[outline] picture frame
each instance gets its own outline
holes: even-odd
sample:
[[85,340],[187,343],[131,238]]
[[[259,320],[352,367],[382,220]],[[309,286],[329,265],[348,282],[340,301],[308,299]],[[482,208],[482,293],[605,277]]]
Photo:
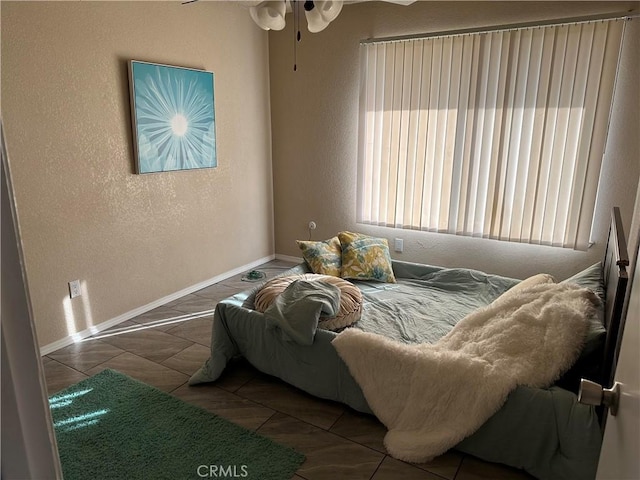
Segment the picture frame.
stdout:
[[136,173],[140,174],[208,168],[217,167],[215,123],[214,72],[182,67],[130,60],[129,65],[129,81]]

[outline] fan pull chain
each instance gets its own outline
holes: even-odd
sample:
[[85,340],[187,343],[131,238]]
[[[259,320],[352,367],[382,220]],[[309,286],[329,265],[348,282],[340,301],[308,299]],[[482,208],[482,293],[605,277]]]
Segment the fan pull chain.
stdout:
[[292,4],[294,12],[293,11],[294,17],[294,66],[293,70],[297,72],[297,44],[301,39],[301,35],[299,25],[299,6],[297,0],[292,0]]

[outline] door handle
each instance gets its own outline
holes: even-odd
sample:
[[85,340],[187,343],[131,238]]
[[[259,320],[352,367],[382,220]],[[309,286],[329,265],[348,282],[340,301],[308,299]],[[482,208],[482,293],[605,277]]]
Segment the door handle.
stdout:
[[614,416],[617,414],[620,392],[620,383],[616,381],[611,389],[604,388],[599,384],[582,378],[580,382],[580,387],[578,395],[578,402],[588,405],[598,406],[603,405],[609,408],[609,412]]

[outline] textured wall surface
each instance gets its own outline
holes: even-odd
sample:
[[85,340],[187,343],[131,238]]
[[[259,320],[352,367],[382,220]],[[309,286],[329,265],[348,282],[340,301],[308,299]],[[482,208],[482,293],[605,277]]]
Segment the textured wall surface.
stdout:
[[[626,23],[626,30],[620,60],[617,82],[620,93],[615,100],[610,126],[606,156],[611,161],[616,158],[627,159],[630,165],[635,165],[640,170],[640,17]],[[619,191],[626,196],[633,197],[635,191],[635,207],[632,221],[630,226],[626,225],[625,233],[627,237],[629,254],[632,260],[636,252],[640,231],[640,184],[637,180],[634,188],[632,179],[619,175],[603,175],[601,182],[607,190]]]
[[[183,6],[177,2],[2,2],[2,110],[39,344],[45,345],[255,260],[273,254],[273,216],[267,34],[254,26],[246,10],[230,3],[202,2]],[[134,175],[127,64],[130,59],[205,69],[214,72],[218,168],[142,175]],[[84,295],[69,301],[67,281],[81,279]]]
[[604,249],[611,205],[619,205],[628,226],[632,216],[639,172],[637,133],[633,135],[626,133],[634,117],[637,132],[638,90],[637,65],[640,58],[632,48],[637,42],[638,28],[633,29],[635,39],[627,42],[623,68],[636,73],[624,74],[618,83],[598,207],[596,212],[594,234],[595,245],[586,253],[566,249],[516,244],[498,241],[360,225],[356,224],[356,195],[359,91],[359,43],[362,39],[586,16],[609,12],[625,12],[638,6],[638,2],[432,2],[416,2],[407,7],[376,2],[346,6],[339,17],[323,32],[314,35],[302,30],[302,40],[298,47],[298,71],[293,71],[293,33],[290,21],[285,31],[269,33],[273,153],[276,253],[300,256],[294,240],[308,238],[307,225],[310,220],[316,221],[318,228],[313,235],[315,239],[329,238],[341,230],[354,230],[387,238],[404,237],[404,254],[391,253],[394,258],[447,266],[465,266],[519,278],[545,270],[561,279],[599,260]]

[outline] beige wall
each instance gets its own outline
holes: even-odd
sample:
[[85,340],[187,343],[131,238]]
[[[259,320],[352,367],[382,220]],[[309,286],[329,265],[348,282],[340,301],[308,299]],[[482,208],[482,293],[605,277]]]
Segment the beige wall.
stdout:
[[347,6],[336,20],[322,33],[311,34],[304,30],[298,49],[298,72],[293,71],[293,34],[290,21],[284,32],[270,32],[269,43],[271,87],[276,253],[300,256],[294,240],[308,237],[307,225],[311,219],[317,222],[314,239],[324,239],[348,229],[392,239],[397,236],[404,239],[404,253],[391,255],[397,259],[449,266],[465,266],[520,278],[545,270],[561,279],[599,260],[603,252],[611,205],[621,205],[624,220],[630,225],[640,169],[638,158],[638,50],[631,50],[630,45],[638,43],[638,28],[633,29],[633,39],[628,41],[624,61],[632,73],[619,80],[606,158],[606,174],[600,192],[595,224],[595,246],[586,252],[420,232],[356,225],[356,181],[359,87],[358,44],[361,39],[552,19],[571,18],[608,12],[622,12],[638,7],[638,2],[434,2],[424,1],[405,7],[377,2]]
[[[2,37],[2,109],[35,320],[41,347],[235,268],[274,253],[267,34],[255,27],[246,10],[230,3],[202,2],[183,6],[177,2],[1,2]],[[218,168],[144,175],[134,175],[127,69],[129,59],[207,69],[214,72]],[[84,295],[69,302],[67,282],[79,278],[85,286]]]
[[[634,164],[640,169],[640,47],[640,17],[626,24],[626,32],[623,44],[617,81],[622,91],[618,96],[614,105],[614,114],[611,120],[607,153],[608,158],[628,158],[629,163]],[[618,176],[611,177],[605,176],[601,181],[608,185],[609,189],[620,190],[630,197],[635,197],[635,203],[631,225],[625,225],[625,233],[628,239],[628,251],[630,258],[634,259],[640,232],[640,184],[636,181],[635,187],[627,180]]]

